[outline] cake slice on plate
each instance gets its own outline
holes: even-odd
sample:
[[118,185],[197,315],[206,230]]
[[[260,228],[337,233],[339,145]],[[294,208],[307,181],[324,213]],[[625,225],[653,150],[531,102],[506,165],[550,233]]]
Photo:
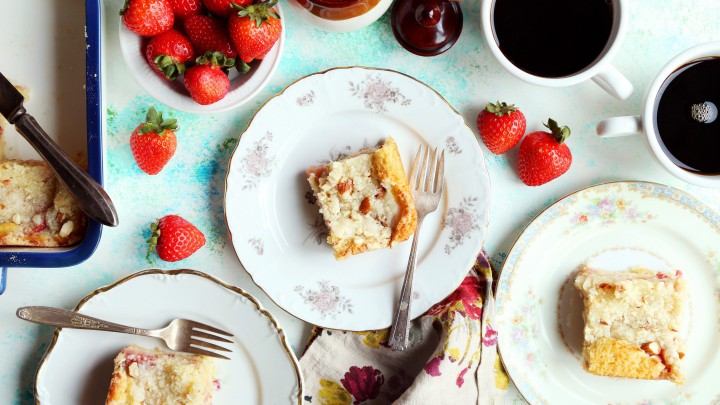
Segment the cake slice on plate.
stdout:
[[360,253],[394,246],[398,243],[406,240],[414,233],[417,223],[417,215],[398,149],[394,140],[389,136],[381,147],[365,150],[323,166],[310,167],[307,171],[307,177],[329,231],[328,242],[332,247],[336,258],[341,259]]
[[114,372],[105,405],[208,405],[212,403],[212,398],[215,388],[214,375],[214,363],[212,359],[204,356],[166,352],[158,349],[150,350],[137,346],[131,346],[121,350],[114,361]]
[[585,268],[579,272],[574,284],[584,297],[584,342],[583,347],[584,369],[591,373],[604,376],[659,380],[668,380],[681,385],[684,381],[682,365],[685,349],[681,333],[687,296],[685,281],[679,271],[674,274],[652,271],[641,267],[622,272],[608,271]]

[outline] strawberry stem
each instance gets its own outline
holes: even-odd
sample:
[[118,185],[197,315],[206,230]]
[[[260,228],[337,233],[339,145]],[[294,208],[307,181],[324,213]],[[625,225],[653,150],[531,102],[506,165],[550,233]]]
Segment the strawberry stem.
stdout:
[[270,24],[269,20],[270,16],[276,19],[280,19],[280,17],[272,8],[277,2],[277,0],[272,0],[268,1],[263,1],[243,7],[231,2],[231,7],[237,11],[238,16],[243,17],[247,17],[255,22],[256,27],[260,27],[263,22]]
[[146,122],[141,127],[138,134],[156,133],[160,136],[164,135],[166,130],[175,131],[178,127],[176,119],[163,119],[162,112],[158,112],[152,105],[148,111],[146,117]]
[[120,16],[124,15],[128,8],[130,0],[125,0],[124,4],[119,13]]
[[154,222],[149,226],[152,232],[151,237],[147,239],[148,245],[148,249],[146,255],[146,259],[150,262],[150,254],[156,250],[157,243],[160,236],[161,232],[158,226],[158,222]]
[[222,69],[227,68],[232,68],[235,64],[235,58],[227,58],[222,52],[209,50],[204,54],[196,59],[196,63],[202,65],[211,65]]
[[183,74],[186,69],[186,65],[183,63],[175,62],[171,56],[161,54],[157,56],[154,60],[154,62],[159,70],[160,70],[167,79],[171,80],[175,80],[178,76]]
[[487,112],[492,113],[501,118],[503,115],[509,115],[519,109],[512,104],[508,105],[507,103],[498,101],[498,102],[494,104],[492,103],[488,103],[485,109]]
[[244,74],[248,73],[251,69],[250,65],[249,65],[243,61],[239,58],[238,59],[238,63],[236,64],[236,68],[240,74]]
[[549,118],[547,123],[544,124],[551,132],[554,139],[560,144],[561,144],[571,135],[571,131],[569,127],[565,126],[560,127],[556,121],[551,118]]

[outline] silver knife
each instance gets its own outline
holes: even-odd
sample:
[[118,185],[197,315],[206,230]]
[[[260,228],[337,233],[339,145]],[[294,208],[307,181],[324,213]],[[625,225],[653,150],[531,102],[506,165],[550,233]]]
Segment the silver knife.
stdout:
[[23,105],[24,97],[0,72],[0,112],[33,147],[54,171],[58,178],[65,186],[83,211],[91,218],[102,224],[110,226],[117,226],[119,222],[115,208],[109,196],[104,190],[91,176],[65,155],[55,142],[50,138],[31,115],[27,113]]

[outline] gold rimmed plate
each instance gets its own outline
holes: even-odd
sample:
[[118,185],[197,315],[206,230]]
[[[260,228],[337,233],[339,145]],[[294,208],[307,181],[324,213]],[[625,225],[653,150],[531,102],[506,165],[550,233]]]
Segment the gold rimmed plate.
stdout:
[[[75,310],[81,313],[122,324],[152,328],[161,326],[176,318],[192,319],[228,331],[234,335],[228,360],[215,360],[217,387],[213,400],[213,404],[300,404],[302,395],[302,378],[297,361],[274,317],[264,309],[256,299],[246,292],[201,272],[190,270],[149,270],[136,273],[109,286],[96,290],[81,301]],[[36,379],[36,398],[39,403],[58,405],[65,404],[104,403],[112,374],[113,360],[121,348],[134,344],[149,348],[165,348],[162,342],[152,338],[88,330],[58,329],[50,346],[41,363]]]
[[409,256],[410,242],[401,243],[394,248],[365,253],[338,262],[326,240],[327,232],[305,177],[305,169],[378,144],[391,135],[396,141],[407,173],[419,146],[423,144],[445,149],[445,191],[438,210],[425,217],[418,249],[418,263],[415,274],[411,316],[415,318],[454,291],[474,262],[486,235],[490,202],[490,181],[478,140],[459,114],[434,89],[411,77],[395,71],[360,67],[333,69],[305,77],[292,84],[262,107],[242,135],[229,165],[225,194],[225,214],[234,249],[255,282],[282,308],[304,321],[324,327],[347,330],[368,330],[390,326]]
[[[720,370],[720,215],[697,199],[679,190],[661,184],[628,181],[597,185],[576,192],[558,201],[535,218],[521,234],[508,254],[498,284],[496,298],[496,326],[501,357],[508,373],[524,398],[532,404],[551,404],[564,403],[583,404],[718,403],[720,390],[715,382]],[[688,286],[689,295],[686,326],[682,332],[687,342],[686,354],[683,360],[686,379],[684,386],[670,382],[626,379],[597,376],[584,371],[582,365],[583,303],[573,284],[577,271],[585,264],[611,271],[626,270],[636,265],[663,271],[682,270]]]

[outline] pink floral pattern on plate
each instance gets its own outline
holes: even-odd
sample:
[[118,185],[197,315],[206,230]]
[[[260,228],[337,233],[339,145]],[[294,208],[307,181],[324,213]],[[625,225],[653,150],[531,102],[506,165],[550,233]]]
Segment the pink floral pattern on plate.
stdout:
[[611,225],[619,222],[626,223],[644,223],[655,218],[652,214],[637,210],[633,203],[622,198],[608,197],[598,197],[589,199],[590,203],[583,209],[571,215],[569,220],[576,226],[582,226],[588,224]]
[[250,189],[254,189],[262,178],[269,177],[276,163],[276,159],[269,156],[269,145],[273,138],[272,133],[268,131],[263,137],[253,143],[253,147],[248,150],[246,154],[241,160],[241,164],[242,176],[246,183],[243,186],[243,190]]
[[386,104],[395,104],[399,103],[402,106],[407,106],[411,104],[412,100],[403,95],[397,87],[393,87],[391,82],[383,80],[379,75],[367,75],[366,79],[357,84],[351,81],[349,83],[352,96],[359,98],[363,101],[364,107],[378,113],[388,112]]
[[253,247],[255,251],[258,256],[262,256],[264,253],[264,245],[261,239],[257,238],[252,238],[248,240],[248,243]]
[[449,241],[445,246],[445,253],[450,255],[455,248],[463,244],[472,234],[480,229],[479,216],[476,212],[477,207],[478,197],[465,197],[458,207],[449,209],[443,224],[443,228],[449,228],[451,231]]
[[446,146],[449,153],[457,155],[462,153],[462,150],[458,145],[454,137],[453,136],[449,136],[446,140]]
[[352,315],[353,311],[353,306],[349,299],[341,295],[339,287],[330,285],[328,281],[318,281],[319,290],[315,290],[298,285],[294,290],[303,298],[305,303],[311,306],[313,310],[320,312],[322,319],[329,317],[334,320],[337,315],[346,312]]
[[298,106],[304,107],[307,106],[313,105],[315,100],[315,94],[314,90],[310,90],[309,92],[297,98],[296,102]]

